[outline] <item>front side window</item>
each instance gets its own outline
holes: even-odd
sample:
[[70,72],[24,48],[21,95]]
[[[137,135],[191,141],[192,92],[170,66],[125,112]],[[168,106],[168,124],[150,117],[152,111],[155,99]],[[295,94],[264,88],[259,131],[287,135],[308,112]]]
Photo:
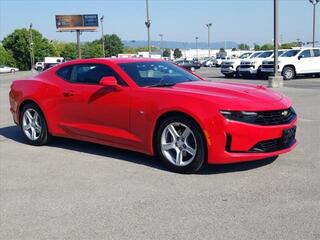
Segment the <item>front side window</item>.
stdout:
[[257,57],[259,58],[265,58],[272,57],[270,56],[274,53],[271,51],[266,51],[268,52],[263,52],[262,54]]
[[261,52],[257,52],[253,54],[250,58],[255,58],[262,54]]
[[118,82],[119,85],[126,85],[126,84],[115,71],[111,68],[105,65],[101,64],[93,64],[89,63],[91,64],[80,64],[64,67],[60,69],[57,71],[57,75],[66,80],[70,82],[76,83],[89,84],[99,84],[102,78],[105,77],[112,76],[116,78]]
[[174,64],[167,62],[137,62],[135,63],[123,63],[118,65],[132,78],[132,79],[136,84],[143,87],[148,86],[159,85],[163,84],[164,85],[174,84],[182,82],[195,81],[199,80],[197,77],[185,70],[179,67]]
[[280,57],[293,57],[297,55],[298,54],[300,50],[290,50],[286,52]]
[[69,81],[71,80],[71,77],[73,66],[74,65],[70,66],[63,67],[57,71],[57,75],[63,79]]
[[300,55],[301,57],[306,58],[310,58],[311,56],[311,51],[309,50],[304,50]]

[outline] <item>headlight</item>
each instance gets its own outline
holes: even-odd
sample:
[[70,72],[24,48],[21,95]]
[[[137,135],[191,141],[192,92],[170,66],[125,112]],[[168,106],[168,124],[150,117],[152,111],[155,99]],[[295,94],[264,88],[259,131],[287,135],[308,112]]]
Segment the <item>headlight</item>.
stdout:
[[243,122],[250,123],[254,123],[258,115],[258,113],[257,112],[243,111],[233,111],[221,110],[220,112],[226,119]]

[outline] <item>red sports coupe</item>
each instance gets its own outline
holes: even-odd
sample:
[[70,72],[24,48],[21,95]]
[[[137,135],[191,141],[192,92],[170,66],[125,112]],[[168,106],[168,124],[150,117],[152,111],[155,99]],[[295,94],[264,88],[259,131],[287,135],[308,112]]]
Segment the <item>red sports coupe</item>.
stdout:
[[291,151],[297,145],[295,137],[297,116],[289,99],[280,94],[261,86],[234,83],[206,81],[174,64],[160,60],[136,58],[137,59],[89,59],[72,61],[60,64],[29,79],[17,80],[13,82],[9,96],[14,122],[20,126],[23,134],[29,143],[35,145],[45,145],[53,135],[93,142],[136,151],[151,155],[156,155],[173,171],[185,173],[194,173],[206,164],[223,164],[264,159]]

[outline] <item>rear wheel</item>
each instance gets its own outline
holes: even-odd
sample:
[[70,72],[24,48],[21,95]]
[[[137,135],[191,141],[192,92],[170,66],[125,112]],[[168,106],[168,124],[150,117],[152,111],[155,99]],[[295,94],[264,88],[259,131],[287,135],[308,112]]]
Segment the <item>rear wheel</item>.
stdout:
[[282,72],[282,73],[284,80],[290,80],[294,78],[296,73],[295,72],[294,68],[289,66],[287,67],[285,67]]
[[186,117],[177,115],[166,119],[161,123],[157,132],[155,144],[156,152],[159,157],[170,170],[181,173],[194,173],[200,170],[206,164],[206,159],[205,142],[200,128],[193,120]]
[[36,105],[32,104],[26,104],[22,109],[20,119],[20,125],[22,132],[29,144],[38,146],[45,145],[48,141],[50,137],[45,119],[41,111]]
[[11,73],[15,73],[15,69],[11,69],[10,72]]
[[193,73],[195,71],[195,67],[191,67],[190,69]]

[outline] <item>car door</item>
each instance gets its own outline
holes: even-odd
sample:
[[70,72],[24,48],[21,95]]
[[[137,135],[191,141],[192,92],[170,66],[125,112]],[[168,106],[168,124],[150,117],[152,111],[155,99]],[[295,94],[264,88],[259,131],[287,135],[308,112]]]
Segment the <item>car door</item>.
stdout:
[[320,73],[320,49],[313,49],[313,54],[312,65],[312,69],[313,73]]
[[[129,123],[130,115],[130,89],[114,70],[109,66],[102,64],[89,63],[87,64],[78,64],[73,66],[70,80],[64,87],[64,100],[61,109],[61,118],[64,120],[63,127],[73,134],[111,143],[118,143],[131,145],[136,139],[130,132],[130,127]],[[118,84],[122,86],[121,90],[110,87],[106,87],[99,84],[101,79],[107,76],[114,76],[117,80]]]
[[312,73],[312,53],[310,49],[308,49],[301,52],[298,57],[299,60],[297,68],[297,73],[303,73],[301,74],[308,73]]

